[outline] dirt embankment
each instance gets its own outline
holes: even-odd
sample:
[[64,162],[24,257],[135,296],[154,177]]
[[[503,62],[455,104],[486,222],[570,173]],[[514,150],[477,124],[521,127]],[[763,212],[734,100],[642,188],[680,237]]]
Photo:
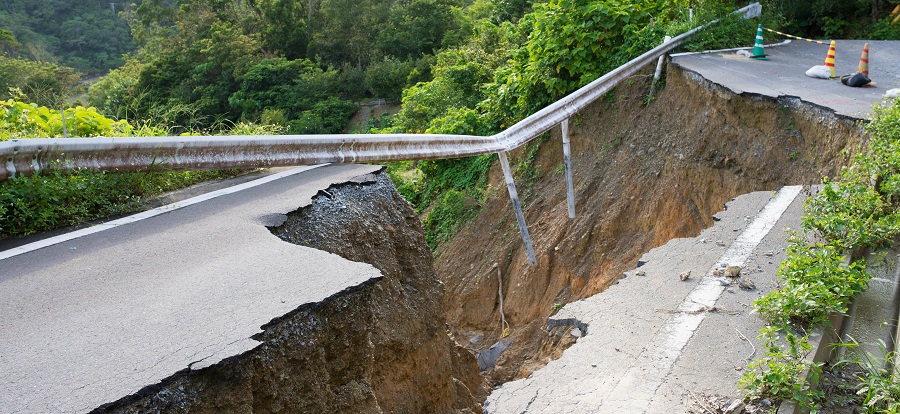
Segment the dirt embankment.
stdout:
[[340,293],[317,304],[307,305],[263,327],[264,332],[253,338],[263,343],[252,351],[197,371],[180,373],[159,386],[150,388],[97,412],[183,412],[206,413],[236,412],[349,413],[476,413],[488,390],[471,354],[451,342],[443,316],[444,296],[418,219],[410,205],[397,192],[384,173],[378,173],[358,182],[330,187],[317,195],[311,205],[289,214],[285,224],[271,229],[274,235],[286,241],[329,251],[351,260],[369,263],[381,271],[384,277]]
[[478,216],[438,252],[437,271],[446,288],[448,322],[457,341],[478,353],[501,339],[497,265],[502,275],[503,304],[512,344],[487,374],[494,384],[525,376],[558,355],[576,337],[559,326],[548,335],[546,321],[556,305],[599,293],[636,265],[641,254],[674,238],[694,236],[712,224],[712,215],[736,195],[761,190],[775,190],[784,185],[818,183],[823,176],[835,176],[864,138],[861,128],[852,120],[837,118],[831,112],[790,98],[770,99],[757,96],[739,96],[669,64],[666,86],[648,106],[644,102],[650,84],[648,74],[636,76],[571,120],[577,219],[568,220],[560,132],[557,127],[541,145],[534,161],[538,178],[530,183],[518,179],[519,193],[524,195],[525,213],[538,259],[537,267],[528,265],[498,165],[491,171],[491,194]]

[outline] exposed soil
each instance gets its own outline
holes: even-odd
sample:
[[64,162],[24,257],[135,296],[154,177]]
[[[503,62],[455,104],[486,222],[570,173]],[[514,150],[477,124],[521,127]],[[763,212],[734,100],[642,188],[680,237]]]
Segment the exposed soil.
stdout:
[[[578,336],[547,334],[547,317],[560,304],[599,293],[636,265],[641,254],[676,237],[692,237],[712,224],[712,215],[735,196],[758,190],[775,190],[787,184],[818,184],[823,176],[835,176],[864,138],[861,128],[852,120],[835,117],[830,111],[800,102],[794,98],[771,99],[751,95],[739,96],[670,64],[665,88],[650,105],[643,104],[649,88],[649,74],[637,75],[571,120],[577,218],[568,220],[559,128],[542,141],[534,161],[536,180],[517,179],[539,264],[529,267],[498,165],[491,170],[489,194],[479,214],[455,238],[438,249],[437,274],[446,286],[447,318],[456,341],[479,353],[498,341],[502,333],[495,262],[502,273],[505,317],[510,326],[511,346],[485,374],[495,384],[526,376],[555,357]],[[513,162],[525,156],[526,150],[513,154]]]
[[319,192],[310,205],[287,215],[283,225],[271,228],[274,237],[338,254],[348,259],[370,263],[384,276],[341,292],[318,303],[306,305],[262,327],[264,331],[253,338],[262,343],[249,352],[196,371],[185,370],[159,384],[94,411],[116,413],[175,412],[214,413],[232,412],[351,413],[478,413],[489,388],[479,373],[473,356],[450,341],[442,315],[444,307],[442,286],[437,280],[419,221],[411,206],[398,194],[385,174],[381,173]]

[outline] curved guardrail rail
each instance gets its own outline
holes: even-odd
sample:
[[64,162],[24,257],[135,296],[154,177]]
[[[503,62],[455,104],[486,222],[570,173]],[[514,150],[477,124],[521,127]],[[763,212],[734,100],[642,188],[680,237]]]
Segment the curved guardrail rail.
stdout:
[[[693,34],[719,21],[715,20],[669,40],[499,133],[488,137],[460,135],[404,134],[283,135],[275,136],[224,136],[81,138],[14,139],[0,143],[0,181],[19,175],[31,175],[52,164],[54,168],[70,169],[83,168],[99,170],[138,171],[158,166],[173,170],[244,168],[383,161],[453,158],[494,153],[499,154],[530,262],[536,262],[505,152],[517,148],[567,120],[609,91],[619,83],[680,45]],[[734,11],[748,18],[758,16],[762,9],[758,2]],[[574,219],[574,195],[569,192],[569,214]],[[564,151],[568,154],[568,137],[564,137]],[[570,172],[568,188],[572,188]]]

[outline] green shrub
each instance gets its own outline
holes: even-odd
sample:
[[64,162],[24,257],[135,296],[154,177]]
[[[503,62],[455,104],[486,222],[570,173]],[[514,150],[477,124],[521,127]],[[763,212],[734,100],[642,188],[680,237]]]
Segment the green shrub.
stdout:
[[792,333],[785,334],[786,350],[781,346],[777,328],[763,328],[759,336],[765,343],[764,348],[766,356],[753,361],[743,375],[738,385],[747,392],[747,398],[752,401],[768,399],[777,405],[779,402],[791,400],[799,402],[813,413],[817,412],[816,406],[824,397],[823,391],[815,390],[821,370],[821,363],[810,364],[805,361],[805,357],[811,348],[806,337],[798,337]]
[[88,104],[99,109],[103,115],[119,119],[127,119],[135,114],[137,109],[136,97],[133,93],[133,89],[138,80],[143,64],[135,59],[128,59],[124,65],[112,71],[89,87],[88,92]]
[[[52,165],[34,176],[13,178],[0,182],[0,238],[21,236],[118,214],[134,211],[148,198],[160,193],[185,187],[201,181],[235,175],[236,171],[167,172],[158,168],[147,172],[128,173],[97,172],[86,170],[66,172],[53,169]],[[16,101],[0,101],[0,139],[54,137],[62,136],[62,116],[59,111]],[[125,121],[117,121],[104,117],[91,108],[76,107],[65,109],[67,126],[70,135],[85,136],[137,136],[160,132],[152,128],[144,127],[135,129]],[[278,127],[239,123],[222,132],[226,134],[269,134],[279,132]],[[64,162],[60,159],[53,162]]]
[[22,236],[118,214],[135,211],[146,198],[164,192],[188,186],[201,181],[233,175],[233,172],[183,172],[109,173],[80,170],[65,172],[50,169],[30,177],[18,177],[0,182],[0,238]]
[[327,134],[340,133],[352,115],[358,110],[358,106],[352,102],[343,100],[336,98],[329,98],[313,105],[313,109],[301,112],[300,116],[289,122],[289,132],[293,134]]
[[12,98],[39,105],[52,107],[57,109],[63,106],[67,98],[72,94],[76,87],[80,77],[72,68],[60,66],[54,64],[7,57],[0,54],[0,94],[6,95],[7,91],[14,89],[22,96],[13,96]]
[[407,86],[407,80],[415,67],[414,61],[403,61],[391,58],[385,58],[384,60],[370,64],[365,71],[365,85],[366,89],[373,97],[386,99],[387,101],[396,102],[400,101],[403,89]]
[[[0,141],[16,138],[57,137],[63,137],[63,112],[42,106],[12,100],[8,101],[0,101]],[[70,136],[86,137],[99,136],[126,136],[131,134],[133,128],[125,121],[115,121],[99,114],[94,107],[86,108],[79,106],[74,108],[69,108],[64,111],[67,131]]]
[[840,248],[830,245],[817,244],[810,246],[805,241],[796,239],[789,245],[786,258],[779,267],[777,272],[782,288],[769,293],[754,302],[755,308],[776,326],[787,326],[791,321],[803,326],[820,324],[826,321],[830,313],[845,313],[850,299],[856,294],[864,290],[870,277],[865,271],[865,264],[858,260],[846,265],[846,255]]
[[[754,302],[755,309],[762,314],[775,326],[762,331],[769,336],[772,330],[788,331],[791,322],[806,327],[825,323],[829,313],[845,313],[851,298],[865,289],[870,276],[865,270],[865,261],[846,262],[847,253],[865,247],[878,247],[892,244],[900,232],[900,128],[900,104],[896,100],[887,106],[876,104],[873,119],[866,128],[871,138],[866,149],[857,154],[851,166],[843,170],[839,181],[831,182],[826,178],[821,193],[808,200],[802,222],[805,230],[814,232],[822,242],[810,245],[804,238],[795,237],[788,248],[787,257],[777,270],[782,286]],[[780,365],[785,353],[767,342],[767,355],[751,363],[751,370],[744,377],[741,384],[748,392],[748,398],[756,398],[764,392],[770,392],[782,399],[790,398],[808,405],[811,396],[803,383],[790,379],[795,371],[791,365]],[[893,402],[898,388],[892,379],[877,372],[864,375],[860,395],[865,394],[867,412],[895,412],[899,406]]]

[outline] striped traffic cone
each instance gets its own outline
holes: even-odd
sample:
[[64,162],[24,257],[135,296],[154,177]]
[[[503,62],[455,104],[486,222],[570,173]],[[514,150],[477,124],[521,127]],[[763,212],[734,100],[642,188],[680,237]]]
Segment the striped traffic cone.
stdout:
[[871,84],[871,80],[868,76],[868,43],[866,43],[860,59],[859,65],[856,73],[851,74],[841,77],[841,82],[846,85],[853,87],[862,87]]
[[759,24],[754,45],[752,58],[760,60],[768,60],[764,51],[763,41],[763,37],[762,35],[763,31],[761,23]]
[[868,43],[865,43],[863,51],[859,63],[857,72],[862,74],[868,77],[869,73],[868,72]]
[[834,66],[835,62],[835,49],[836,43],[832,40],[830,43],[829,50],[824,63],[824,66],[830,69],[830,75],[832,78],[835,77],[835,70]]

